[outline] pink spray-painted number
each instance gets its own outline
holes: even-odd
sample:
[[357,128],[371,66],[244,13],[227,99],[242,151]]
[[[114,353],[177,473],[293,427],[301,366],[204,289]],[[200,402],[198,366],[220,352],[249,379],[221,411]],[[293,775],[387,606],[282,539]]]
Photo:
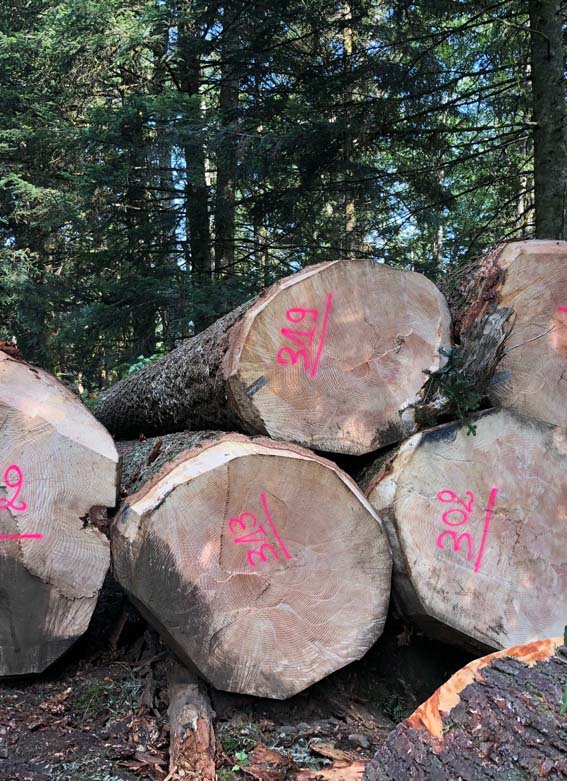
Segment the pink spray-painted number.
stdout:
[[303,323],[310,330],[296,330],[286,327],[280,328],[280,334],[301,349],[294,349],[288,346],[281,347],[277,354],[277,360],[280,365],[295,365],[301,357],[304,368],[312,377],[316,376],[326,336],[329,314],[334,294],[328,293],[326,304],[321,323],[321,327],[318,341],[315,340],[318,328],[319,314],[319,309],[291,308],[286,311],[286,318],[290,323],[295,324]]
[[[279,555],[274,545],[266,541],[267,535],[265,527],[258,523],[257,517],[249,512],[245,512],[237,517],[231,517],[228,525],[235,544],[252,544],[261,543],[258,548],[247,550],[247,560],[251,567],[256,567],[258,561],[268,562],[267,553],[271,553],[274,560],[279,560]],[[280,536],[273,521],[268,505],[266,494],[262,493],[261,498],[265,519],[273,535],[275,541],[280,550],[288,560],[292,558]]]
[[[4,497],[0,498],[0,510],[11,510],[14,512],[24,512],[27,508],[27,503],[18,499],[23,483],[23,476],[22,471],[19,466],[12,464],[4,471],[3,481],[6,487],[15,491],[11,497]],[[5,540],[38,539],[42,538],[42,534],[0,534],[0,541]]]
[[[475,498],[473,492],[468,491],[465,493],[466,501],[454,492],[448,489],[444,489],[437,494],[437,499],[442,503],[459,505],[444,512],[441,518],[444,524],[451,527],[460,527],[467,523],[474,508]],[[466,531],[460,534],[453,530],[445,530],[438,535],[436,542],[437,547],[444,550],[444,537],[453,537],[453,550],[458,553],[466,542],[466,558],[470,562],[474,555],[474,547],[472,535]],[[494,506],[497,494],[497,488],[493,487],[490,492],[486,509],[482,535],[474,565],[474,573],[479,572],[485,548]]]

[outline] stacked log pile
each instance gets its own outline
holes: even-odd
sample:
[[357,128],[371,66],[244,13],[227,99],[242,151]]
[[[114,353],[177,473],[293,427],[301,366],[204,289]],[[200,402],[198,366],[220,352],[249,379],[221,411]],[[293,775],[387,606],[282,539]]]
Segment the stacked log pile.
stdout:
[[[500,649],[560,634],[566,621],[567,569],[567,371],[567,242],[516,242],[496,249],[471,269],[451,295],[458,346],[452,350],[451,318],[443,294],[423,276],[367,261],[335,261],[308,268],[285,279],[161,359],[116,384],[102,395],[95,414],[117,439],[122,461],[122,503],[110,533],[115,577],[183,663],[220,689],[276,698],[287,698],[364,654],[381,634],[388,606],[392,565],[395,609],[427,632],[474,649]],[[85,628],[108,562],[107,543],[89,521],[96,507],[112,506],[116,482],[116,451],[106,432],[51,378],[0,352],[9,371],[0,384],[0,399],[7,421],[0,436],[0,451],[6,463],[0,517],[8,531],[44,533],[41,548],[31,540],[9,540],[0,550],[0,564],[19,587],[0,585],[0,611],[9,603],[0,631],[0,675],[44,668]],[[361,479],[362,492],[340,468],[308,448],[352,457],[379,451]],[[181,766],[185,746],[198,746],[209,775],[214,739],[181,726],[172,731]],[[207,711],[193,677],[185,680],[176,670],[172,714],[186,713],[191,694],[206,723]],[[28,576],[40,579],[32,640],[22,620]],[[59,482],[39,477],[38,457],[56,465]],[[410,745],[416,736],[400,732],[398,746]],[[24,661],[15,659],[27,641],[33,649]],[[404,777],[403,762],[397,775],[369,774],[368,779]],[[386,761],[393,769],[398,761],[393,748]]]

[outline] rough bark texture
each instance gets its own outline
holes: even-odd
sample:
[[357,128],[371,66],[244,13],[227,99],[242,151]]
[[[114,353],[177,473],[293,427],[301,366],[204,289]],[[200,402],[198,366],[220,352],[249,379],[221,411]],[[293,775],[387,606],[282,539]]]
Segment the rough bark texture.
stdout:
[[474,266],[463,271],[461,280],[454,293],[454,323],[462,340],[468,336],[479,319],[491,314],[496,308],[509,308],[514,312],[509,322],[512,326],[506,339],[503,352],[489,387],[489,395],[493,405],[500,405],[555,425],[567,426],[567,242],[551,241],[522,241],[501,245],[482,259]]
[[112,552],[115,575],[139,608],[183,661],[193,666],[217,688],[275,698],[288,697],[363,655],[381,634],[389,600],[391,557],[381,522],[352,481],[333,464],[299,447],[236,434],[206,435],[185,434],[187,449],[183,449],[183,435],[172,435],[123,447],[124,483],[138,489],[124,504],[112,528]]
[[561,713],[567,672],[567,650],[558,639],[538,641],[506,650],[472,662],[458,672],[410,717],[395,729],[366,769],[365,781],[399,781],[406,779],[429,781],[488,781],[514,781],[544,778],[567,778],[567,753],[566,716]]
[[502,357],[506,339],[512,327],[512,309],[506,308],[496,310],[483,316],[475,325],[459,347],[454,347],[445,366],[433,373],[420,395],[422,398],[402,412],[402,418],[405,436],[410,436],[418,431],[448,420],[463,419],[467,416],[469,407],[476,410],[489,393],[489,386],[497,366]]
[[189,781],[216,781],[215,761],[215,736],[213,726],[214,713],[205,686],[194,673],[178,663],[173,663],[168,671],[170,743],[169,771],[174,779],[183,778]]
[[442,353],[450,347],[450,320],[445,300],[432,283],[419,274],[404,272],[369,261],[337,261],[314,266],[276,283],[258,299],[226,317],[167,356],[121,382],[102,395],[97,411],[98,418],[117,436],[166,433],[177,430],[206,428],[241,429],[331,452],[359,455],[403,438],[401,411],[415,400],[426,380],[424,372],[437,370],[446,360]]
[[114,434],[120,438],[143,434],[166,433],[188,429],[220,428],[224,430],[239,428],[241,424],[228,402],[227,389],[222,370],[222,361],[229,347],[231,328],[239,321],[250,304],[246,304],[222,318],[194,338],[184,341],[179,348],[118,383],[102,394],[95,412],[97,418]]
[[471,648],[500,648],[558,634],[564,627],[567,589],[567,431],[504,410],[487,412],[472,419],[477,434],[469,436],[466,424],[449,424],[412,436],[379,470],[367,487],[367,497],[382,519],[389,536],[394,562],[394,591],[397,608],[427,631],[445,641],[463,644]]
[[109,565],[109,547],[107,539],[95,525],[106,518],[106,508],[116,504],[118,477],[118,456],[111,438],[76,397],[52,376],[0,351],[0,675],[15,675],[42,671],[69,648],[86,630]]
[[534,170],[536,237],[540,239],[565,239],[565,215],[567,191],[567,119],[565,77],[565,53],[563,43],[563,12],[561,0],[529,0],[528,4],[530,24],[532,96],[534,127]]

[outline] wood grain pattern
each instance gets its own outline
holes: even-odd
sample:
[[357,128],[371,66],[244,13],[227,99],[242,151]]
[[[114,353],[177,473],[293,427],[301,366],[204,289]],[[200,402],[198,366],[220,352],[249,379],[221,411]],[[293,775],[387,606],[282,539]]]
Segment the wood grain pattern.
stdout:
[[[17,513],[10,507],[0,510],[0,533],[13,535],[39,533],[42,539],[0,540],[0,675],[14,675],[42,671],[59,656],[86,630],[109,564],[109,542],[91,521],[116,503],[118,475],[118,455],[110,436],[75,396],[49,374],[0,352],[0,477],[8,465],[18,464],[23,477],[20,497],[27,509]],[[0,482],[0,497],[10,496],[6,484]]]
[[[412,436],[380,469],[367,487],[368,500],[382,517],[389,534],[394,557],[394,579],[396,599],[400,609],[432,633],[446,640],[484,648],[500,648],[558,634],[564,629],[567,588],[567,431],[502,410],[478,415],[472,421],[477,429],[476,437],[468,434],[466,425],[449,424]],[[450,501],[453,493],[460,501]]]
[[[182,659],[191,664],[218,689],[285,699],[364,654],[382,632],[390,591],[391,557],[381,522],[354,483],[337,466],[299,447],[231,434],[195,441],[195,434],[188,434],[188,450],[180,451],[178,434],[171,463],[150,470],[140,489],[126,501],[113,526],[112,549],[115,574],[138,606]],[[263,549],[264,557],[249,552],[258,550],[265,540],[274,550]],[[134,444],[125,456],[126,461],[137,456]],[[145,455],[152,451],[154,442],[142,443]],[[163,454],[167,452],[170,437],[162,437]],[[266,538],[257,530],[264,526]]]
[[415,400],[426,379],[425,370],[435,371],[445,360],[440,351],[450,347],[450,320],[446,300],[431,282],[418,273],[402,271],[367,260],[345,260],[315,265],[277,282],[257,299],[234,311],[160,360],[125,379],[102,394],[95,414],[112,432],[121,438],[209,428],[259,433],[329,452],[360,454],[402,439],[400,411]]

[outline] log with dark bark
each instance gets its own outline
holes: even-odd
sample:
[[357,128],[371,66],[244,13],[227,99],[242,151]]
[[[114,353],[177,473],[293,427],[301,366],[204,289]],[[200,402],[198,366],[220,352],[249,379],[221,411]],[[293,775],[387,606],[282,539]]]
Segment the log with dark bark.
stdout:
[[363,260],[328,262],[310,267],[275,284],[254,302],[244,305],[160,360],[125,379],[102,394],[95,414],[113,433],[121,437],[210,428],[237,429],[264,434],[329,452],[361,454],[402,439],[400,411],[414,400],[426,380],[425,370],[436,371],[446,360],[439,352],[450,347],[450,322],[446,302],[435,286],[422,275]]
[[213,725],[214,715],[205,685],[196,674],[173,660],[168,670],[169,707],[168,714],[170,733],[170,746],[169,769],[172,779],[183,778],[189,781],[216,781],[215,756],[215,737]]
[[509,308],[513,311],[512,326],[489,389],[490,397],[494,405],[499,405],[556,425],[567,426],[567,242],[555,241],[522,241],[501,245],[484,257],[475,265],[460,272],[462,278],[454,295],[454,320],[457,334],[466,339],[479,319],[490,313],[496,308]]
[[14,354],[0,353],[0,675],[15,675],[42,671],[65,651],[86,630],[109,565],[109,543],[96,525],[105,520],[107,508],[116,504],[118,476],[118,456],[111,437],[74,395],[50,375],[25,363]]
[[564,703],[567,674],[567,650],[558,639],[536,641],[498,652],[471,662],[457,673],[428,700],[394,730],[366,769],[364,781],[400,781],[405,778],[420,781],[491,781],[515,781],[519,779],[562,778],[567,777],[567,752]]
[[441,639],[479,648],[500,648],[561,633],[564,625],[567,590],[567,431],[502,410],[486,412],[471,419],[477,434],[471,435],[466,424],[450,424],[417,434],[405,442],[395,454],[366,475],[367,497],[385,523],[393,552],[395,601],[401,612]]
[[490,384],[497,366],[503,355],[505,342],[511,328],[512,312],[511,308],[499,308],[481,317],[464,339],[462,344],[452,350],[445,365],[432,374],[421,392],[418,400],[407,407],[401,414],[405,436],[410,436],[418,431],[440,423],[457,419],[464,420],[471,408],[476,411],[488,397]]
[[389,601],[391,556],[381,522],[355,484],[333,464],[299,447],[236,434],[180,434],[123,446],[125,490],[134,491],[120,511],[111,531],[114,572],[137,606],[184,662],[192,665],[218,689],[285,699],[363,655],[381,634]]

